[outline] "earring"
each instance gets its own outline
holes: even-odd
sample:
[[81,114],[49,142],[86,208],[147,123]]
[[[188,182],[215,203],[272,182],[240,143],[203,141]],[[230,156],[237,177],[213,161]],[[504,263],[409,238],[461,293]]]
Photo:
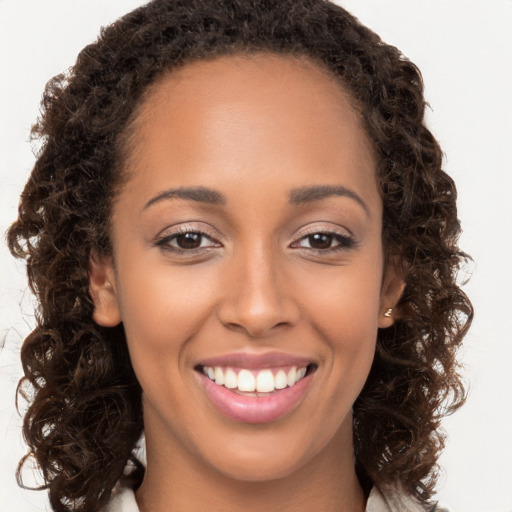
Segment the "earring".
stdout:
[[388,318],[392,316],[393,310],[393,308],[391,308],[387,309],[384,313],[384,316]]

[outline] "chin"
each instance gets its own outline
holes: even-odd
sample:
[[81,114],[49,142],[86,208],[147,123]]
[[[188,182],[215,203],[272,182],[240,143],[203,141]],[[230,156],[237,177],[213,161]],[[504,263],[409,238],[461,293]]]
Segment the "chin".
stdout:
[[[285,479],[299,473],[311,471],[322,471],[322,461],[340,460],[345,452],[342,447],[348,445],[352,446],[352,419],[350,413],[339,429],[333,428],[334,432],[329,432],[324,436],[313,436],[305,424],[306,429],[297,428],[290,430],[288,424],[281,433],[276,427],[271,430],[262,426],[258,433],[252,431],[250,436],[231,436],[231,442],[227,443],[225,439],[217,443],[221,450],[208,453],[204,452],[205,458],[210,466],[225,477],[239,482],[268,482]],[[352,466],[353,462],[352,451],[348,450],[347,455]]]
[[225,477],[231,480],[250,483],[259,483],[275,481],[284,479],[300,471],[303,466],[303,461],[296,458],[288,457],[270,457],[261,455],[250,458],[239,458],[224,461],[216,465],[216,469]]

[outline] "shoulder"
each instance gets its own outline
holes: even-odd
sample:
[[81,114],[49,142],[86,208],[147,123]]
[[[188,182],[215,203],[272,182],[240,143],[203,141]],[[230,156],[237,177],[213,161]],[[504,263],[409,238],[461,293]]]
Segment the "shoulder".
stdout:
[[397,488],[389,488],[381,489],[373,487],[368,500],[365,512],[450,512],[448,509],[435,504],[429,507],[423,505],[410,496],[403,492]]

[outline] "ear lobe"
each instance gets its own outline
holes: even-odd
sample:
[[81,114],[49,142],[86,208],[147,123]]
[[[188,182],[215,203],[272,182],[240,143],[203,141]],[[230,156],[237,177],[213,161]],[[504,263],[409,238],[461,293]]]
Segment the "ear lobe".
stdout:
[[94,304],[93,320],[99,325],[106,327],[112,327],[116,326],[122,321],[117,298],[117,294],[115,286],[115,279],[111,257],[100,256],[92,252],[89,263],[89,292]]
[[392,326],[397,316],[397,314],[393,312],[393,310],[403,294],[405,287],[404,279],[398,271],[395,261],[391,261],[387,267],[384,278],[382,288],[378,324],[379,328],[386,328]]

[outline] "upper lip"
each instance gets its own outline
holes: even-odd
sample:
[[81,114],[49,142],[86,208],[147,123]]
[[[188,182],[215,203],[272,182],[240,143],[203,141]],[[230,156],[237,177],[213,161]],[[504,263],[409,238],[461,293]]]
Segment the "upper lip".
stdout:
[[259,369],[277,367],[286,367],[290,366],[303,367],[307,366],[313,362],[311,359],[291,354],[279,352],[268,352],[259,354],[244,352],[220,355],[199,361],[198,366],[205,367],[234,367],[252,369]]

